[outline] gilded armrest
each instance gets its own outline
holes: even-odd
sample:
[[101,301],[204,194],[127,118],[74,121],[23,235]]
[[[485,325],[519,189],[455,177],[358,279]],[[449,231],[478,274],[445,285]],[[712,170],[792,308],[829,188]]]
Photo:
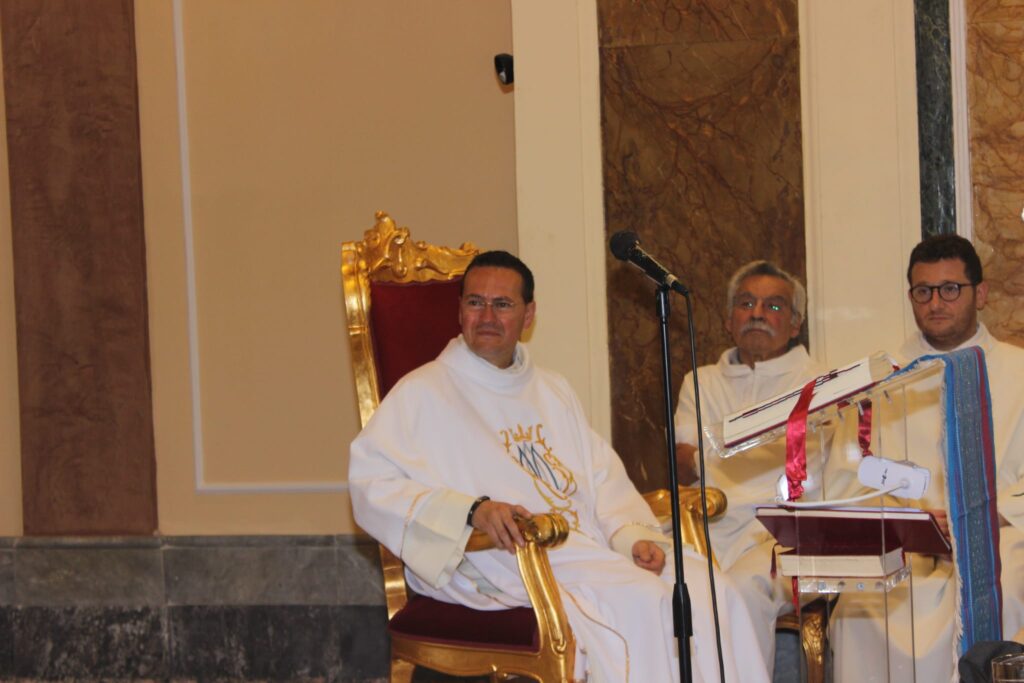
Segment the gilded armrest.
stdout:
[[520,528],[527,541],[526,547],[517,549],[517,558],[521,575],[536,616],[541,657],[553,663],[554,670],[540,680],[567,681],[571,680],[574,669],[575,643],[548,557],[548,551],[562,544],[568,536],[569,526],[565,518],[557,513],[534,514],[529,520],[518,519]]
[[[532,602],[535,596],[530,590],[531,582],[542,594],[553,594],[544,577],[551,574],[546,555],[546,549],[556,547],[566,540],[569,530],[568,523],[559,513],[536,514],[530,519],[519,518],[517,522],[521,531],[528,543],[526,547],[518,550],[516,555]],[[380,545],[380,551],[388,616],[389,620],[408,602],[408,596],[404,573],[404,563],[384,546]],[[494,545],[486,533],[474,529],[465,549],[468,552],[492,549]],[[527,573],[531,576],[530,581],[526,577]],[[555,581],[551,576],[551,585]]]
[[[528,519],[524,518],[516,518],[517,525],[526,540],[546,548],[554,548],[564,542],[568,535],[569,529],[568,524],[564,517],[557,513],[539,513]],[[465,549],[468,552],[487,550],[495,547],[485,532],[475,529],[472,533]]]
[[[547,553],[562,544],[568,536],[569,526],[565,518],[557,513],[534,514],[530,519],[517,518],[517,523],[527,543],[523,548],[517,548],[516,554],[521,575],[537,619],[540,643],[564,655],[574,647],[573,641],[556,582],[553,575]],[[466,549],[468,551],[489,549],[495,547],[485,533],[474,530]]]
[[[527,543],[525,547],[517,548],[516,555],[523,581],[537,620],[539,644],[541,648],[540,657],[546,659],[546,652],[554,657],[546,661],[557,661],[559,670],[550,680],[570,680],[573,669],[575,644],[548,557],[548,551],[556,548],[565,541],[569,533],[569,525],[564,517],[557,513],[539,513],[528,519],[517,517],[517,523]],[[467,544],[466,551],[484,550],[495,547],[485,533],[475,530]]]
[[379,547],[384,583],[384,588],[389,620],[406,605],[408,598],[404,572],[404,563],[381,543]]
[[[701,554],[706,556],[709,552],[703,535],[702,508],[699,488],[679,486],[681,536],[683,543],[691,546]],[[669,489],[659,489],[642,495],[651,508],[655,516],[663,523],[671,521],[671,497]],[[709,521],[716,519],[725,513],[727,506],[727,498],[722,490],[709,486],[706,490]]]

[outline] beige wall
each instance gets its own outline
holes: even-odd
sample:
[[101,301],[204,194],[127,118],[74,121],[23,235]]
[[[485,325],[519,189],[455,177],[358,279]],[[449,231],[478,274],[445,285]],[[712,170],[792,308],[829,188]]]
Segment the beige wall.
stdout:
[[[537,270],[542,315],[533,342],[539,362],[564,369],[601,426],[607,415],[607,341],[603,327],[604,243],[597,142],[596,35],[593,0],[579,0],[552,13],[543,1],[429,3],[397,2],[308,2],[293,13],[284,2],[218,2],[183,2],[196,287],[205,482],[215,484],[339,483],[344,475],[344,453],[357,425],[337,279],[337,245],[371,225],[373,210],[384,207],[419,237],[448,244],[470,238],[486,246],[519,250]],[[911,1],[801,0],[807,250],[815,354],[833,365],[872,348],[893,348],[908,327],[902,292],[902,264],[919,231]],[[168,533],[331,533],[352,529],[345,493],[197,493],[195,484],[184,227],[179,150],[172,3],[168,1],[136,4],[161,531]],[[0,495],[0,534],[20,534],[20,486],[7,183],[0,184]],[[489,57],[511,49],[513,23],[518,71],[513,142],[512,95],[495,87]],[[544,323],[566,315],[580,334],[559,336],[560,325]]]
[[607,316],[605,293],[605,244],[601,160],[599,71],[596,0],[516,0],[512,6],[517,82],[515,110],[519,253],[532,269],[537,281],[538,314],[529,345],[535,361],[564,374],[576,391],[596,431],[610,439],[610,407]]
[[905,296],[904,268],[911,249],[920,239],[920,223],[913,8],[913,0],[800,0],[805,210],[807,245],[810,336],[813,356],[832,366],[842,365],[881,349],[894,352],[914,325]]
[[[7,152],[6,117],[0,117],[0,535],[20,535],[22,531],[21,474],[19,427],[18,384],[16,345],[10,201],[8,174]],[[0,111],[4,111],[3,91],[0,87]]]
[[[338,274],[340,242],[361,237],[377,209],[386,209],[419,239],[451,244],[469,239],[487,247],[517,250],[512,95],[499,87],[493,73],[492,55],[512,50],[509,2],[450,1],[442,4],[374,1],[190,1],[136,4],[160,525],[163,533],[336,533],[354,529],[345,487],[347,446],[358,430]],[[179,143],[184,132],[189,161],[184,176]],[[174,12],[181,8],[179,44],[175,43]],[[184,80],[176,71],[176,48],[184,59]],[[182,95],[187,103],[183,119],[178,109]]]

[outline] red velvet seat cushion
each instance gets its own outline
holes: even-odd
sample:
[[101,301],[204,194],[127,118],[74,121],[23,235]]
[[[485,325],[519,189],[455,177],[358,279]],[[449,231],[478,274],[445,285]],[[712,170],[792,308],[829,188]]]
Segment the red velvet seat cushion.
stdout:
[[536,618],[532,609],[524,607],[497,611],[481,611],[416,595],[411,597],[407,605],[392,618],[388,626],[389,633],[429,642],[482,647],[502,646],[508,649],[536,651],[538,647],[538,640]]
[[436,358],[451,339],[461,333],[458,318],[461,279],[450,281],[403,284],[372,282],[370,286],[370,321],[381,399],[408,372]]

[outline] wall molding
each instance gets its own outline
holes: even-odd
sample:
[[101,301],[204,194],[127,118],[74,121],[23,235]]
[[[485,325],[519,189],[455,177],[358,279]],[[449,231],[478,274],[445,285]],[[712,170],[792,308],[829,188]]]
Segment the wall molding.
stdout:
[[194,227],[192,206],[191,164],[189,150],[189,136],[184,38],[183,0],[173,0],[173,25],[177,91],[183,225],[185,247],[188,343],[189,355],[195,489],[198,493],[215,494],[240,494],[263,493],[287,494],[296,493],[331,493],[348,491],[348,481],[248,482],[210,482],[205,479],[205,452],[203,440],[203,420],[201,398],[201,362],[199,344],[198,302],[196,282]]
[[950,58],[954,172],[956,217],[956,233],[969,240],[973,240],[973,210],[968,90],[966,9],[964,0],[949,0]]

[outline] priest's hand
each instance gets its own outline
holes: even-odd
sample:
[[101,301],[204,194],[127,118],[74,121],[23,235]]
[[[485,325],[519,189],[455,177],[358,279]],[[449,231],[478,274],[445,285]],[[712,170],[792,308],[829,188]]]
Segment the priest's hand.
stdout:
[[639,567],[660,575],[665,565],[665,554],[661,547],[652,541],[644,540],[639,540],[632,545],[632,558],[635,564]]
[[486,533],[496,547],[514,553],[517,546],[524,547],[526,543],[515,521],[515,517],[531,518],[532,514],[520,505],[514,505],[498,501],[487,500],[481,503],[475,510],[471,521],[473,527]]

